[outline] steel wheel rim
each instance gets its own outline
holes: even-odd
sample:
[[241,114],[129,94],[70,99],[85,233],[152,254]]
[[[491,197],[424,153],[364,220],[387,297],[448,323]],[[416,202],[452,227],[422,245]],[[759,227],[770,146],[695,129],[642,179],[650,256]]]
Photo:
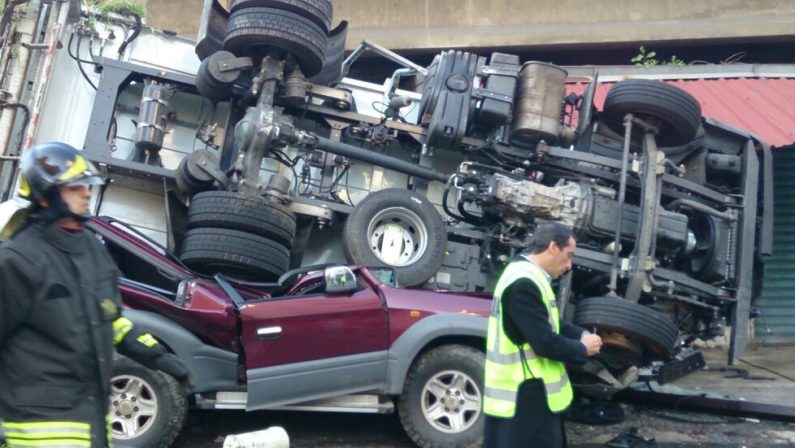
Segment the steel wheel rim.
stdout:
[[367,229],[367,237],[370,249],[380,261],[390,266],[401,267],[411,265],[420,259],[426,252],[428,245],[428,230],[426,226],[416,213],[408,209],[400,207],[391,207],[380,211],[371,219]]
[[157,395],[151,385],[139,377],[130,375],[122,375],[111,378],[110,425],[112,436],[117,439],[128,440],[139,437],[152,427],[157,417],[158,411]]
[[446,370],[435,375],[428,380],[421,391],[421,401],[422,413],[428,423],[435,429],[444,433],[453,434],[465,431],[473,426],[480,416],[482,405],[482,399],[481,392],[476,382],[468,375],[458,370]]

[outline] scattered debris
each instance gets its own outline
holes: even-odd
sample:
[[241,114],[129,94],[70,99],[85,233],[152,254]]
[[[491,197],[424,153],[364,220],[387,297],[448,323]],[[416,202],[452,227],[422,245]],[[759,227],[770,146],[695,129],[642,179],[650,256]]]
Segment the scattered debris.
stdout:
[[605,446],[612,448],[630,448],[653,447],[657,447],[658,445],[653,437],[646,437],[639,435],[639,431],[637,427],[631,427],[606,443]]
[[706,366],[702,370],[725,373],[724,378],[731,379],[739,379],[763,381],[776,381],[778,378],[767,376],[755,375],[751,375],[749,371],[746,369],[735,367],[723,367],[725,366],[718,367]]
[[569,419],[576,422],[591,425],[610,425],[619,423],[623,421],[625,417],[623,409],[619,403],[612,401],[594,401],[579,403],[572,407]]

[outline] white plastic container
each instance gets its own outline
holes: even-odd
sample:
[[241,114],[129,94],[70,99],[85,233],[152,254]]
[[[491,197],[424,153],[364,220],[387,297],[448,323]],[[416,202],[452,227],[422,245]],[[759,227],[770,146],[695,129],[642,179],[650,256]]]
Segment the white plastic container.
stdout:
[[289,448],[289,437],[285,430],[281,427],[274,426],[263,430],[253,432],[227,436],[224,440],[223,448]]

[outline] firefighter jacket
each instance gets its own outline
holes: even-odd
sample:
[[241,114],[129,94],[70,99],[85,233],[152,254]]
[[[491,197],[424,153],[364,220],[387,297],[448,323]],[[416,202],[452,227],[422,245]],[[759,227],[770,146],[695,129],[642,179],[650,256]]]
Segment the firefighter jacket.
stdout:
[[112,366],[114,333],[113,324],[120,316],[119,272],[107,251],[95,236],[89,231],[70,232],[55,224],[32,223],[21,230],[0,248],[0,382],[0,412],[8,446],[106,447],[110,445],[106,419]]

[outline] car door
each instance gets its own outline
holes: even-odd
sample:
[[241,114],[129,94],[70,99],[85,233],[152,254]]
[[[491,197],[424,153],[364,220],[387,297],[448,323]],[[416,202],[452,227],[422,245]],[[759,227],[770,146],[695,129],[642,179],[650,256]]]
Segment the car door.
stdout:
[[355,291],[331,294],[325,293],[322,275],[311,281],[303,281],[292,295],[246,302],[239,310],[242,324],[242,338],[246,360],[248,392],[247,409],[252,410],[376,389],[382,386],[385,380],[388,343],[388,323],[386,310],[376,291],[356,273],[358,287]]

